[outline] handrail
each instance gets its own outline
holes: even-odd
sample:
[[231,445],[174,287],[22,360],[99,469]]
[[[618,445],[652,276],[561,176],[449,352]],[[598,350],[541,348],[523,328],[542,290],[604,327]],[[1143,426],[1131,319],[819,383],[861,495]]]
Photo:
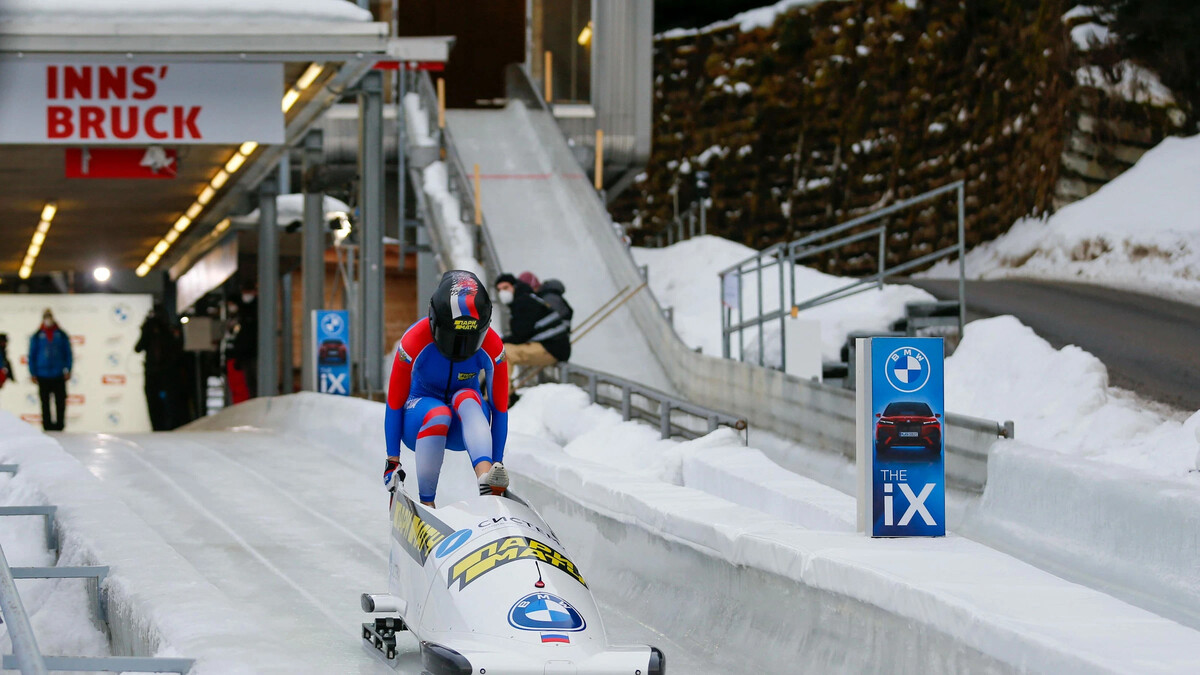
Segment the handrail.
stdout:
[[[964,181],[958,180],[793,241],[776,243],[718,272],[722,306],[722,349],[724,358],[732,358],[732,337],[736,332],[738,339],[738,360],[746,361],[745,331],[757,327],[758,364],[766,367],[765,328],[767,323],[779,320],[780,368],[786,371],[786,349],[782,349],[786,332],[786,318],[807,309],[838,300],[875,288],[882,289],[886,278],[956,254],[959,260],[959,322],[960,334],[965,321],[965,246]],[[957,192],[957,244],[933,252],[891,267],[887,265],[886,251],[888,228],[886,223],[851,234],[844,234],[859,226],[883,219],[894,213],[937,198],[951,192]],[[797,297],[795,266],[801,260],[851,244],[874,238],[878,240],[877,272],[838,288],[803,299]],[[778,267],[778,307],[770,310],[764,308],[764,270]],[[748,319],[742,296],[743,280],[746,275],[754,275],[757,282],[757,308]],[[735,274],[736,320],[733,307],[725,302],[731,280]],[[790,299],[785,288],[785,275],[790,281]],[[837,235],[845,235],[836,239],[819,243]]]
[[18,668],[23,675],[44,675],[47,671],[47,667],[39,648],[27,613],[19,596],[11,570],[1,545],[0,548],[0,608],[4,621],[8,626],[8,630]]

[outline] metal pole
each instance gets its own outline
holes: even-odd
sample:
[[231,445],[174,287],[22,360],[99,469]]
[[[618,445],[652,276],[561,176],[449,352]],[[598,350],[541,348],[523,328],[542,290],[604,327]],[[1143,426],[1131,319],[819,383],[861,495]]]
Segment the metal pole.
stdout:
[[384,294],[383,246],[384,230],[384,196],[383,185],[384,165],[382,149],[382,75],[376,70],[364,76],[360,83],[359,105],[360,119],[360,203],[362,211],[360,235],[361,257],[361,324],[363,328],[363,361],[361,382],[368,393],[383,391],[382,369]]
[[279,194],[291,194],[291,178],[290,153],[285,151],[280,159],[278,167],[278,190]]
[[880,231],[878,245],[878,273],[879,277],[877,286],[882,292],[884,284],[884,273],[886,265],[885,259],[886,253],[886,227]]
[[[406,134],[406,116],[404,99],[406,95],[407,85],[407,62],[402,61],[398,70],[397,85],[396,123],[397,149],[397,204],[399,228],[400,250],[398,267],[402,272],[405,268],[408,243],[408,224],[406,204],[407,199]],[[394,15],[393,24],[397,20]],[[394,0],[392,5],[398,4]]]
[[738,315],[739,357],[739,361],[744,362],[744,328],[740,328],[744,322],[743,297],[742,289],[743,285],[743,276],[741,266],[737,267],[738,281],[737,287],[738,297]]
[[957,191],[957,205],[959,252],[959,336],[962,337],[966,321],[965,286],[965,227],[964,184],[959,184]]
[[783,250],[781,249],[776,252],[777,259],[779,266],[779,283],[780,325],[781,370],[786,373],[786,354],[787,350],[786,335],[786,313],[783,312],[785,305],[785,293],[784,280],[785,272],[784,265]]
[[707,208],[706,204],[707,200],[706,198],[701,198],[700,203],[700,231],[701,235],[707,235],[706,214]]
[[294,379],[293,356],[293,313],[292,309],[293,293],[293,275],[289,272],[283,275],[281,281],[281,326],[280,343],[282,378],[281,392],[285,394],[295,393]]
[[729,327],[730,313],[731,309],[725,304],[725,298],[726,274],[719,274],[719,294],[721,311],[722,327],[722,350],[723,358],[727,359],[730,358],[730,344]]
[[19,595],[9,565],[0,546],[0,606],[4,621],[8,626],[8,631],[18,668],[23,675],[45,675],[48,670],[38,647],[30,621]]
[[757,289],[758,303],[757,303],[759,363],[760,366],[765,366],[764,331],[764,325],[762,321],[762,317],[764,313],[763,304],[763,275],[762,256],[758,256],[756,273],[757,281]]
[[278,356],[276,347],[278,306],[279,252],[276,200],[277,195],[276,184],[272,178],[266,178],[259,184],[260,210],[259,235],[257,259],[258,277],[257,396],[275,396],[278,392],[276,360]]
[[304,200],[302,270],[302,295],[303,307],[301,343],[302,347],[301,388],[306,391],[318,391],[315,357],[313,311],[324,308],[324,292],[326,228],[323,210],[324,195],[317,189],[316,173],[323,160],[323,131],[313,129],[305,137],[303,148]]

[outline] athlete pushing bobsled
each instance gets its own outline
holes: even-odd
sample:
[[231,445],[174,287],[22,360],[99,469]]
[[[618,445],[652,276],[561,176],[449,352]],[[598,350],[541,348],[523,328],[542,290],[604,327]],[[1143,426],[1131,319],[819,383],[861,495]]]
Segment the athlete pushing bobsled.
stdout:
[[383,481],[392,495],[401,488],[405,474],[399,463],[401,442],[415,451],[420,502],[432,508],[445,449],[468,452],[479,483],[480,495],[502,495],[510,482],[502,461],[507,434],[508,370],[501,338],[490,326],[492,306],[484,284],[471,272],[455,270],[446,273],[431,298],[428,317],[413,324],[405,332],[395,355],[389,383],[385,424],[387,459]]

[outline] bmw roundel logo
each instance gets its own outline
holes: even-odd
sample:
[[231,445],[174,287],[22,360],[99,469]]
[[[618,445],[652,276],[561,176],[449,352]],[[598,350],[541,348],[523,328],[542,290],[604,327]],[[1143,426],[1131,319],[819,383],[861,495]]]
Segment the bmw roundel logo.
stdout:
[[121,326],[130,320],[132,313],[132,309],[127,303],[118,303],[112,307],[110,315],[114,322]]
[[468,529],[463,529],[455,532],[444,540],[441,543],[437,548],[435,554],[438,559],[442,558],[452,553],[466,543],[472,534],[472,530]]
[[510,610],[508,618],[510,625],[521,630],[540,631],[548,630],[573,632],[583,630],[586,626],[586,622],[580,613],[568,602],[559,596],[548,593],[532,593],[518,600]]
[[340,333],[343,327],[343,321],[340,315],[330,313],[332,314],[326,314],[322,319],[321,326],[323,331],[328,334],[335,334]]
[[911,347],[902,347],[893,351],[887,358],[885,369],[887,380],[897,390],[904,393],[911,393],[922,389],[928,381],[931,373],[929,362],[925,354],[918,349]]

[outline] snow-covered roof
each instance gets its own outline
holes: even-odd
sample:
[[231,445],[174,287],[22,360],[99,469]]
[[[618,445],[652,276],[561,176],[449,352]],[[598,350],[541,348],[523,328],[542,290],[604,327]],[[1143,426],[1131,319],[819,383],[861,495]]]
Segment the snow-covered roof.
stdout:
[[159,22],[199,21],[240,23],[249,22],[282,22],[319,21],[369,22],[373,19],[370,13],[345,0],[0,0],[0,20],[54,21]]
[[[277,223],[280,227],[303,221],[303,208],[304,196],[301,192],[292,194],[278,195],[276,199]],[[350,214],[354,212],[348,204],[330,196],[325,195],[323,205],[326,220],[332,220],[340,214]],[[233,216],[230,220],[237,224],[253,224],[259,221],[259,209],[257,208],[243,216]]]

